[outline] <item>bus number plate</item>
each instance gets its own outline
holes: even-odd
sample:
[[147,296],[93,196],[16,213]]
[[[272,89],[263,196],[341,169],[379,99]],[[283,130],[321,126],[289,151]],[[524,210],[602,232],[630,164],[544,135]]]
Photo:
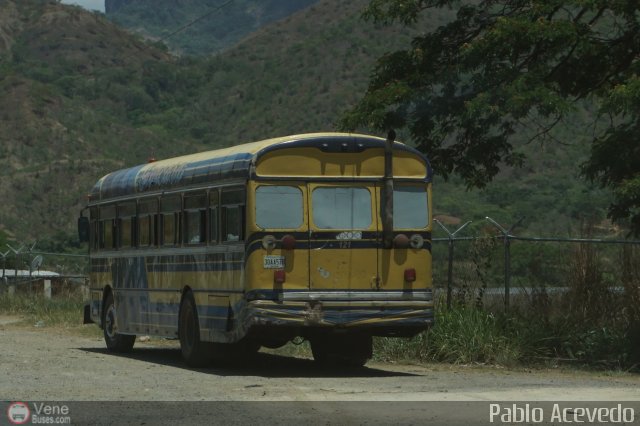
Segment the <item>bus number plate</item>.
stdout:
[[285,267],[285,257],[283,256],[267,255],[269,256],[264,256],[264,269],[284,269]]

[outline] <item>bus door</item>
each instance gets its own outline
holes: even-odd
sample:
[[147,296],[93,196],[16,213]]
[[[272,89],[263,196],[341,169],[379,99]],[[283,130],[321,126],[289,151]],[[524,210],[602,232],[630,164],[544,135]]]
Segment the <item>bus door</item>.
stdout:
[[348,184],[312,184],[308,185],[309,217],[309,268],[309,286],[311,290],[321,291],[326,290],[367,290],[376,289],[378,277],[377,240],[378,236],[377,199],[375,187],[350,183]]

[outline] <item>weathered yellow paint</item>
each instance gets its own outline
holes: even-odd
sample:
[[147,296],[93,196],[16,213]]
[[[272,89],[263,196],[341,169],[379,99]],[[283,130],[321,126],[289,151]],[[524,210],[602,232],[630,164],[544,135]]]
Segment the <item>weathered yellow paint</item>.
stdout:
[[[384,149],[368,149],[360,153],[327,153],[315,148],[294,148],[292,149],[281,149],[267,154],[262,157],[256,166],[256,174],[261,177],[286,177],[290,176],[313,177],[322,177],[326,176],[339,177],[379,178],[384,175]],[[395,150],[393,172],[395,177],[424,179],[426,175],[426,164],[420,159],[408,152]]]

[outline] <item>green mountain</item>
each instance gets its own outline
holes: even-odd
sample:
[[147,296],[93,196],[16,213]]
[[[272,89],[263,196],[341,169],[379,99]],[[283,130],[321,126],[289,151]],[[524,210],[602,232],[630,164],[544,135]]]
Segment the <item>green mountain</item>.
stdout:
[[[20,240],[67,238],[74,233],[74,224],[87,192],[100,176],[112,170],[144,162],[151,156],[161,158],[292,133],[334,130],[339,117],[363,93],[376,56],[408,44],[413,31],[395,27],[386,28],[363,22],[359,17],[366,0],[348,2],[325,0],[261,29],[218,56],[176,58],[111,23],[101,15],[43,0],[3,0],[0,4],[0,165],[0,200],[0,227]],[[531,231],[548,234],[566,231],[585,215],[601,216],[607,202],[606,193],[590,189],[577,178],[577,165],[586,154],[586,145],[571,125],[557,133],[564,143],[543,145],[523,144],[521,148],[529,158],[526,168],[506,171],[487,190],[467,192],[454,180],[445,184],[437,179],[434,193],[436,213],[453,220],[477,220],[489,215],[506,224],[524,213]],[[446,19],[446,15],[432,15],[431,28]]]
[[134,83],[148,68],[155,65],[176,68],[173,58],[135,38],[97,14],[89,13],[77,7],[64,6],[53,2],[33,0],[0,1],[0,165],[0,177],[3,183],[0,187],[0,226],[18,239],[42,239],[57,233],[71,233],[85,195],[100,174],[143,160],[152,155],[171,155],[195,149],[198,145],[187,139],[176,140],[160,132],[133,125],[129,113],[151,101],[142,88]]
[[[120,25],[153,40],[163,40],[172,50],[181,54],[194,54],[199,55],[216,53],[234,45],[247,35],[270,23],[288,16],[317,2],[319,0],[235,0],[230,2],[209,0],[182,0],[178,2],[171,0],[105,0],[105,11],[108,18]],[[177,33],[180,28],[185,28]]]

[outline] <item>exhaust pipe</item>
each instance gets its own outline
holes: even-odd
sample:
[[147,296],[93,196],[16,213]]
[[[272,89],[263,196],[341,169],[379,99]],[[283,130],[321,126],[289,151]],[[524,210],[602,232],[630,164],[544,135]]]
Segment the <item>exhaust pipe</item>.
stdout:
[[384,186],[382,189],[382,194],[381,207],[383,227],[383,246],[386,250],[392,248],[393,244],[393,194],[394,190],[393,171],[393,146],[396,134],[393,129],[388,132],[387,139],[385,143],[384,160],[384,178],[383,176]]

